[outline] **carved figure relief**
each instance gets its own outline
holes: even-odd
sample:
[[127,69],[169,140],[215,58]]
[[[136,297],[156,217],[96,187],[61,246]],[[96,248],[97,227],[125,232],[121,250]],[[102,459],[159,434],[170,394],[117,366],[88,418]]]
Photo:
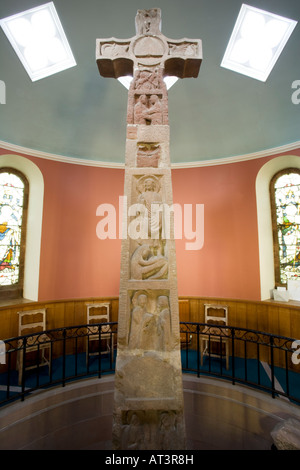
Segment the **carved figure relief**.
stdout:
[[148,244],[144,244],[137,247],[133,254],[131,258],[131,279],[139,280],[152,279],[163,279],[167,277],[168,269],[168,260],[164,256],[155,254],[155,247]]
[[147,175],[139,178],[137,185],[137,191],[140,193],[137,200],[138,204],[144,205],[146,209],[145,213],[145,217],[147,217],[146,225],[148,228],[148,238],[151,240],[157,240],[161,239],[162,225],[162,214],[158,210],[162,201],[160,181],[156,176],[152,175]]
[[161,153],[161,149],[159,144],[144,143],[140,143],[138,144],[137,155],[137,167],[158,167],[159,162]]
[[160,9],[152,9],[148,10],[138,10],[135,20],[136,24],[136,31],[137,35],[152,34],[159,34],[160,32],[161,17],[161,13]]
[[166,350],[170,350],[172,346],[171,342],[172,338],[171,329],[171,318],[169,302],[169,298],[166,296],[159,296],[157,300],[157,310],[159,325],[160,333],[160,337],[162,341],[160,349]]
[[141,412],[127,412],[125,419],[127,421],[123,425],[122,440],[122,449],[131,450],[146,450],[145,441],[145,437],[144,432],[145,424],[143,424],[143,417]]
[[129,51],[129,43],[124,43],[126,44],[120,43],[115,43],[109,42],[107,43],[103,43],[101,46],[101,53],[103,56],[112,57],[117,57],[121,55],[127,55]]
[[133,297],[133,309],[131,313],[131,320],[129,340],[129,347],[133,349],[138,349],[141,345],[141,332],[144,315],[147,313],[147,304],[148,298],[146,294],[139,294],[137,298]]
[[176,43],[169,43],[169,55],[173,55],[196,56],[198,48],[197,43],[187,42],[185,42],[180,44]]
[[154,292],[146,293],[142,291],[138,291],[133,295],[132,302],[132,306],[129,339],[128,344],[131,349],[139,349],[157,351],[171,350],[172,346],[171,317],[169,302],[169,297],[166,295],[158,295],[156,299]]
[[134,124],[152,125],[159,125],[163,124],[163,111],[162,107],[161,96],[155,95],[153,94],[149,96],[145,94],[137,95],[136,100],[134,107]]
[[173,450],[179,448],[180,439],[178,439],[178,428],[181,427],[177,425],[178,413],[172,410],[168,411],[154,410],[140,410],[136,411],[123,412],[122,425],[123,430],[122,437],[122,449],[149,450],[154,448],[158,445],[160,450]]

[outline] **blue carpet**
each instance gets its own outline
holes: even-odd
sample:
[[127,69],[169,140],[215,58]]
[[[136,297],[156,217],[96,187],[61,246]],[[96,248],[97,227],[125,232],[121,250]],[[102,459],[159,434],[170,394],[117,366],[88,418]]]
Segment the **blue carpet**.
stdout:
[[[268,366],[263,367],[263,365],[255,359],[234,358],[234,363],[230,357],[229,364],[229,370],[226,369],[225,359],[213,358],[206,356],[200,369],[199,376],[209,376],[220,377],[232,381],[234,377],[236,383],[244,383],[248,382],[253,388],[264,390],[271,393],[272,383]],[[89,368],[87,371],[86,362],[86,355],[83,353],[77,355],[77,364],[75,355],[66,355],[64,365],[62,358],[56,359],[52,361],[52,385],[61,384],[63,379],[66,383],[81,378],[94,377],[98,376],[99,361],[98,356],[92,356],[89,360]],[[286,378],[286,371],[275,366],[275,396],[281,391],[288,394],[294,398],[300,401],[300,374],[288,370],[288,384]],[[39,387],[50,387],[49,371],[47,365],[36,369],[26,371],[25,378],[25,387],[26,391],[32,391]],[[21,388],[18,384],[18,375],[17,371],[11,371],[9,381],[10,385],[9,396],[7,396],[7,387],[8,377],[6,373],[0,375],[0,404],[8,399],[11,400],[20,396]],[[197,351],[189,350],[187,357],[186,350],[182,350],[182,369],[184,373],[198,374],[197,367]],[[110,357],[107,353],[101,356],[101,376],[114,373],[111,367]],[[114,369],[115,362],[111,365]]]

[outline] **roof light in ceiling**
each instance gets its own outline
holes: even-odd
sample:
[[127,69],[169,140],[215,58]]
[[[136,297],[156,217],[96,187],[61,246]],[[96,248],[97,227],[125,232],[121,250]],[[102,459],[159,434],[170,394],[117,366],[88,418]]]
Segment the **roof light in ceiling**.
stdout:
[[14,15],[0,20],[1,26],[31,79],[33,81],[41,79],[76,65],[76,63],[64,32],[53,2],[51,2],[40,6]]
[[243,4],[220,66],[265,82],[286,44],[296,25],[297,21],[286,18]]
[[[132,81],[133,77],[131,76],[122,76],[124,77],[119,77],[118,80],[125,88],[129,89],[131,81]],[[167,90],[171,88],[176,82],[178,79],[178,77],[172,76],[166,76],[164,79],[164,80],[166,84]]]

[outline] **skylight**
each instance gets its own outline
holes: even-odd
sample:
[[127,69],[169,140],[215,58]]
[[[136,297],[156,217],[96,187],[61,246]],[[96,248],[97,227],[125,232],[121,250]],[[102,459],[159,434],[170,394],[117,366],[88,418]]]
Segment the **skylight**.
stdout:
[[[131,81],[132,81],[133,77],[131,76],[122,76],[124,77],[119,77],[118,80],[125,88],[129,89]],[[164,80],[166,84],[167,90],[171,88],[176,82],[178,79],[178,77],[172,76],[166,76],[164,79]]]
[[287,18],[286,18],[243,4],[220,66],[262,81],[266,81],[295,27],[298,22]]
[[1,26],[32,81],[41,79],[76,65],[76,63],[64,32],[53,2],[51,2],[40,6],[11,16],[0,20]]

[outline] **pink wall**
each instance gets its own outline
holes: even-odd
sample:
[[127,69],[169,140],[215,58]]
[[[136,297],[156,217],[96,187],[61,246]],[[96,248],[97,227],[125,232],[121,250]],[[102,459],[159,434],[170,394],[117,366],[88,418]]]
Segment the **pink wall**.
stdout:
[[258,299],[260,295],[259,266],[257,225],[255,191],[255,180],[259,165],[259,161],[252,161],[243,163],[179,170],[173,171],[174,202],[180,201],[196,204],[204,204],[204,244],[202,249],[198,251],[184,251],[184,241],[177,241],[177,263],[179,294],[183,295],[253,299]]
[[[124,171],[120,169],[110,169],[64,163],[34,157],[24,156],[35,163],[43,173],[45,188],[40,267],[39,301],[49,300],[106,296],[118,296],[119,289],[121,240],[99,240],[96,233],[96,226],[100,219],[96,214],[97,207],[103,203],[109,203],[118,208],[119,198],[123,193]],[[176,240],[178,281],[178,293],[182,296],[200,296],[260,300],[260,292],[257,218],[256,211],[255,180],[260,167],[272,157],[268,157],[244,162],[197,168],[172,170],[174,203],[191,204],[195,215],[196,204],[204,204],[204,246],[198,251],[187,251],[185,245],[188,239]],[[2,149],[1,154],[12,153]],[[300,156],[300,151],[292,153]]]
[[120,260],[121,241],[117,239],[113,240],[100,240],[96,233],[96,227],[100,218],[96,216],[97,207],[103,203],[109,203],[118,208],[119,197],[123,192],[124,171],[120,170],[106,169],[59,163],[44,160],[38,162],[45,179],[44,216],[43,221],[39,296],[41,300],[106,296],[117,296],[119,292]]

